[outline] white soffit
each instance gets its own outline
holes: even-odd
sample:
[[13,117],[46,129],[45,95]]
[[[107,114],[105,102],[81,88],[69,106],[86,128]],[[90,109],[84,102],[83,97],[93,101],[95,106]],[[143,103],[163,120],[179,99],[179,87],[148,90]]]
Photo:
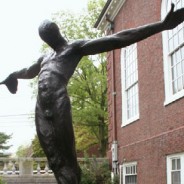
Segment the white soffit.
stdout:
[[101,20],[98,25],[97,28],[98,29],[103,30],[103,31],[107,30],[109,23],[110,22],[106,21],[106,16],[108,16],[108,17],[112,22],[116,16],[126,0],[112,0],[103,16],[102,16]]

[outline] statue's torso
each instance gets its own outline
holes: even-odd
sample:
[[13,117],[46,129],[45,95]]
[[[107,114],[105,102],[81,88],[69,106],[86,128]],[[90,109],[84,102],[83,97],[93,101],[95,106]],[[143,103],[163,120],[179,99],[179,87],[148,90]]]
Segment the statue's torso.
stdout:
[[38,98],[42,105],[45,107],[51,108],[52,107],[54,103],[56,103],[59,98],[61,99],[62,97],[67,95],[67,91],[66,87],[69,80],[74,72],[77,65],[82,57],[81,55],[76,52],[74,52],[72,47],[67,47],[69,48],[66,48],[62,51],[58,53],[53,53],[48,56],[44,58],[41,64],[41,69],[39,74],[38,83]]

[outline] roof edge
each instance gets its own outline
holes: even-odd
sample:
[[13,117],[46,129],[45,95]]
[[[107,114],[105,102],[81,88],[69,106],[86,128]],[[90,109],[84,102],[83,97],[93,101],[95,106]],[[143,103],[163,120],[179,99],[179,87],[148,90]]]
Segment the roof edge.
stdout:
[[93,27],[104,31],[108,29],[109,25],[109,23],[110,22],[106,21],[106,16],[108,16],[109,20],[114,21],[115,18],[118,13],[126,1],[127,0],[108,0],[105,5],[96,22]]
[[103,17],[106,12],[106,11],[108,8],[112,0],[108,0],[104,6],[95,24],[94,23],[94,28],[97,28],[99,25]]

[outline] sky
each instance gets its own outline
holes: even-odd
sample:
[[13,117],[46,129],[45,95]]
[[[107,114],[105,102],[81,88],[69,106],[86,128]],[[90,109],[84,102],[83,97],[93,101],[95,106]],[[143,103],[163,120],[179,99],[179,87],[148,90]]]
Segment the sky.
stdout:
[[[88,0],[1,0],[0,3],[0,64],[0,81],[4,80],[10,73],[32,65],[32,63],[38,59],[41,54],[40,51],[43,43],[38,34],[38,26],[43,20],[52,18],[53,14],[59,11],[64,10],[79,12],[86,8]],[[30,144],[36,133],[34,121],[34,110],[36,101],[32,96],[32,91],[29,80],[19,80],[18,90],[16,94],[11,94],[4,85],[0,85],[0,131],[12,136],[8,143],[11,147],[7,152],[15,153],[18,147],[22,145],[26,145]]]

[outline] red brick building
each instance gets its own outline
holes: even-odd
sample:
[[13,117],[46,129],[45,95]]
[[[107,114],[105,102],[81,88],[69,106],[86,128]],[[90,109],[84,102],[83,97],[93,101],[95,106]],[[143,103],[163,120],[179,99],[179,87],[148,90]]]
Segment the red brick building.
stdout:
[[[108,77],[108,98],[109,120],[109,143],[108,156],[112,161],[113,172],[120,172],[120,184],[184,184],[184,87],[184,23],[173,30],[160,33],[125,48],[115,50],[107,53],[108,65],[107,63]],[[99,29],[105,30],[106,34],[111,34],[120,31],[159,21],[163,19],[171,7],[171,2],[175,2],[176,8],[184,7],[184,0],[108,0],[95,25]]]

